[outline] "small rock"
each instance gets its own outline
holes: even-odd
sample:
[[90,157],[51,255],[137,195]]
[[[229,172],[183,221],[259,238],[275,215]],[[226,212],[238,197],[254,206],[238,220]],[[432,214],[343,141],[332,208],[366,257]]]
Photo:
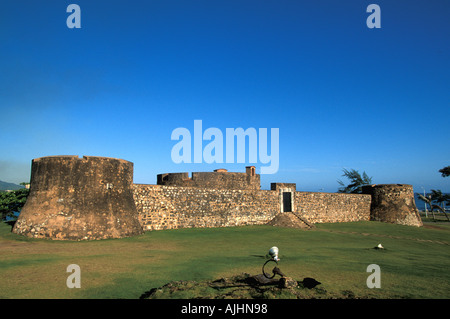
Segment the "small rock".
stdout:
[[279,281],[279,288],[297,288],[298,284],[297,285],[297,281],[294,280],[290,277],[281,277]]

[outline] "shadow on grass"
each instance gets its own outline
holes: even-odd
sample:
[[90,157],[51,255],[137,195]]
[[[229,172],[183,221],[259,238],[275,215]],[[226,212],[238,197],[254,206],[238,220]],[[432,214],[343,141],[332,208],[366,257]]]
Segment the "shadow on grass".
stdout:
[[17,220],[8,220],[10,221],[5,221],[3,222],[11,227],[11,233],[12,231],[14,226]]

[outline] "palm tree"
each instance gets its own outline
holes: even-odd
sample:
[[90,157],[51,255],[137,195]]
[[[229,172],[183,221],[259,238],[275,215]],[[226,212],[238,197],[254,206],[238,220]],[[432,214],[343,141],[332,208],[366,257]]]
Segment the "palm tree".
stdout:
[[440,204],[446,200],[446,199],[441,190],[433,190],[432,188],[431,192],[431,196],[430,194],[431,200],[436,202],[440,205],[442,205]]
[[437,209],[444,213],[444,214],[449,222],[450,220],[444,208],[439,205],[435,204],[433,204],[433,202],[437,202],[439,204],[450,199],[448,195],[443,195],[441,191],[439,190],[431,190],[431,194],[430,194],[426,197],[420,194],[417,194],[420,199],[430,205],[431,211],[433,215],[433,219],[435,220],[434,208],[435,209]]
[[357,170],[351,169],[350,171],[346,169],[343,169],[344,174],[341,176],[343,176],[347,177],[350,181],[351,183],[349,185],[345,186],[345,184],[340,180],[336,181],[343,187],[338,188],[338,192],[343,193],[362,193],[362,186],[372,184],[372,177],[369,177],[364,171],[362,177]]
[[442,177],[446,177],[450,176],[450,166],[447,166],[439,170],[440,174],[441,172]]

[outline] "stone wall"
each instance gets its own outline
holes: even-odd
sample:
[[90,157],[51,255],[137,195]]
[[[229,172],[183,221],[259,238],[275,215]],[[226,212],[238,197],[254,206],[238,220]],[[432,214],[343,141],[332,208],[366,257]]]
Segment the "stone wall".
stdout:
[[173,173],[157,174],[157,185],[186,187],[193,187],[215,189],[230,189],[253,190],[260,190],[260,174],[254,174],[254,169],[253,171],[247,167],[246,169],[246,173],[228,172],[223,169],[219,169],[213,172],[192,172],[192,176],[191,178],[187,172],[183,173]]
[[136,205],[139,214],[139,219],[145,230],[151,230],[198,227],[221,227],[263,224],[272,218],[279,210],[277,193],[270,191],[261,190],[257,191],[245,190],[210,189],[191,187],[181,187],[156,185],[134,184],[134,193]]
[[302,217],[313,223],[329,223],[342,222],[365,221],[370,220],[370,213],[371,197],[368,195],[355,194],[333,193],[298,192],[297,192],[294,193],[294,206],[293,210],[299,214]]
[[288,188],[292,190],[292,191],[296,191],[296,183],[271,183],[271,190],[273,190],[277,191],[283,188]]
[[[271,220],[281,209],[282,202],[279,197],[283,192],[268,190],[241,190],[211,189],[191,187],[181,187],[157,185],[134,184],[134,195],[140,222],[145,230],[153,230],[198,227],[220,227],[265,224]],[[344,222],[364,220],[369,220],[370,214],[370,195],[299,192],[294,192],[294,209],[302,217],[313,223],[338,222]]]

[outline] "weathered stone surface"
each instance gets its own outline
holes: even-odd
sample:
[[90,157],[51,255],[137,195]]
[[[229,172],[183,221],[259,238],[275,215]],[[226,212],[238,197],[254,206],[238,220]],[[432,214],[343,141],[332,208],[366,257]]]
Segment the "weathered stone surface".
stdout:
[[187,172],[181,173],[166,173],[157,175],[157,185],[187,187],[195,187],[213,189],[230,189],[253,190],[260,190],[260,175],[255,173],[254,166],[248,166],[245,173],[233,172],[229,172],[224,169],[218,169],[213,172],[193,172],[191,178]]
[[290,277],[281,277],[279,280],[279,287],[282,288],[297,288],[298,286],[298,282]]
[[32,165],[30,193],[26,202],[13,229],[14,233],[37,238],[47,238],[65,240],[74,240],[116,238],[131,236],[144,232],[139,222],[132,192],[133,172],[133,163],[119,159],[101,157],[55,156],[34,159]]
[[418,227],[423,226],[423,224],[415,204],[414,198],[414,194],[412,185],[400,184],[382,184],[378,185],[363,186],[363,193],[370,194],[371,196],[371,209],[370,220],[378,221]]
[[139,219],[145,230],[151,230],[198,227],[223,227],[264,224],[269,220],[279,211],[278,193],[266,190],[257,190],[209,189],[203,188],[134,184],[134,196],[139,215]]
[[296,184],[294,183],[271,183],[271,190],[273,190],[277,191],[281,189],[285,189],[288,188],[294,191],[296,191]]
[[370,207],[371,199],[370,195],[358,194],[331,193],[302,192],[298,191],[294,193],[294,204],[293,211],[303,218],[312,223],[327,223],[342,222],[365,221],[370,220]]
[[281,192],[277,190],[251,190],[217,189],[156,185],[134,184],[134,197],[139,215],[139,219],[145,230],[151,230],[198,227],[222,227],[266,224],[277,216],[281,221],[274,220],[273,226],[298,227],[305,225],[311,228],[314,223],[337,222],[345,222],[365,220],[370,220],[370,195],[330,193],[293,192],[294,212],[284,215],[280,214],[281,208],[280,196]]

